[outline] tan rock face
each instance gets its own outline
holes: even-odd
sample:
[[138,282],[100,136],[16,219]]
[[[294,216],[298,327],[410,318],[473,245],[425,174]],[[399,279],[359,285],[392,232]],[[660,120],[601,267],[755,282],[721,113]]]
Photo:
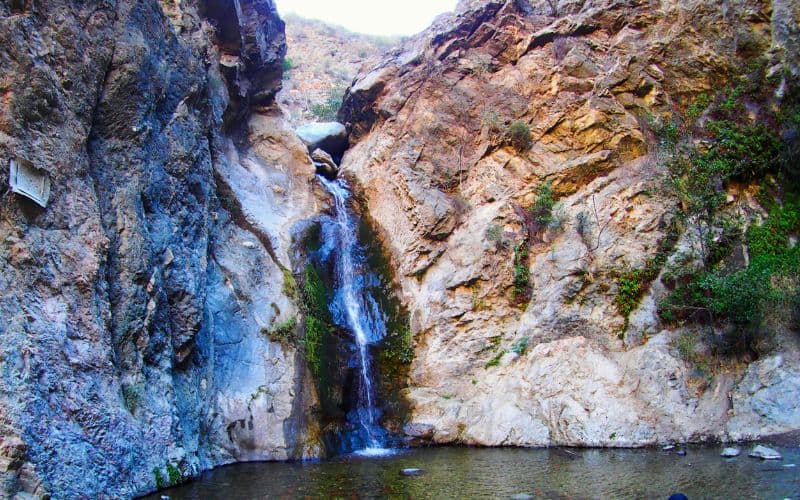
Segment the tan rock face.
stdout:
[[[561,3],[555,16],[547,4],[506,1],[464,2],[455,15],[441,20],[423,35],[401,46],[354,81],[343,107],[352,146],[342,162],[342,172],[357,182],[396,266],[402,297],[410,312],[417,345],[408,388],[413,422],[435,426],[435,441],[501,444],[639,445],[664,441],[725,436],[728,415],[740,410],[728,397],[736,377],[722,374],[698,391],[687,365],[670,346],[675,334],[663,330],[654,312],[658,283],[632,316],[624,342],[616,337],[625,325],[614,304],[615,286],[610,270],[640,264],[655,253],[673,205],[653,188],[660,171],[655,138],[649,124],[684,108],[697,94],[716,91],[741,62],[742,45],[728,35],[736,32],[767,53],[770,64],[793,64],[788,57],[797,39],[783,20],[775,21],[768,4],[745,3],[723,11],[709,2]],[[554,212],[560,223],[537,234],[522,265],[530,271],[531,299],[520,305],[514,298],[515,255],[525,239],[519,208],[531,205],[543,183],[550,182],[559,202]],[[530,131],[530,148],[514,146],[509,133],[513,122],[523,122]],[[794,416],[770,428],[771,432],[799,427]],[[580,235],[577,219],[581,212],[590,227]]]

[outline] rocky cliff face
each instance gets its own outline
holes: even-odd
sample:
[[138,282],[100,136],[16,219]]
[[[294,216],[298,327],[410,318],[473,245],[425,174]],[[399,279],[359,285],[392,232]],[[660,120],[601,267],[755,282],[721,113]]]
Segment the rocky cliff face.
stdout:
[[[661,324],[654,307],[664,288],[657,280],[627,319],[617,311],[614,270],[640,266],[667,242],[674,203],[655,188],[663,167],[654,130],[674,117],[698,96],[723,88],[753,52],[760,54],[783,90],[797,83],[799,3],[782,1],[722,3],[661,1],[651,2],[536,2],[494,0],[462,3],[457,11],[360,74],[349,90],[339,117],[349,125],[351,148],[343,160],[342,171],[358,183],[396,268],[403,299],[411,314],[416,346],[407,395],[412,407],[410,432],[440,443],[457,442],[486,445],[565,445],[630,446],[677,440],[752,437],[800,428],[795,395],[800,379],[796,341],[789,338],[782,349],[749,366],[727,365],[705,378],[679,355],[674,344],[680,333]],[[549,192],[559,201],[550,225],[538,223],[529,208]],[[751,191],[732,192],[729,199],[752,207]]]
[[0,496],[123,497],[143,493],[206,468],[235,461],[313,456],[319,453],[306,410],[315,400],[304,362],[293,347],[270,341],[267,334],[298,311],[284,283],[290,277],[289,247],[295,224],[318,210],[310,182],[315,172],[304,147],[270,106],[279,87],[285,40],[272,0],[170,2],[125,0],[111,3],[9,1],[0,3],[0,159],[6,169],[11,160],[21,159],[53,186],[46,209],[0,185],[0,472]]

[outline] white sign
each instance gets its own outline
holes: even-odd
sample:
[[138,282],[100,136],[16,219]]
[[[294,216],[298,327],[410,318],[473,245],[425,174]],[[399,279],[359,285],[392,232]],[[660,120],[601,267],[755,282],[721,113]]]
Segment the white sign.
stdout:
[[50,191],[50,179],[46,172],[36,169],[31,162],[19,158],[10,160],[10,175],[9,182],[13,192],[25,196],[34,201],[41,206],[46,207],[49,199]]

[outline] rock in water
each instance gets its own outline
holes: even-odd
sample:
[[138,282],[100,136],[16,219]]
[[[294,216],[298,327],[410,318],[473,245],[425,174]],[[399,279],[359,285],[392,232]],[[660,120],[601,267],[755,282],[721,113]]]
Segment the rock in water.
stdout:
[[780,460],[783,458],[781,454],[775,450],[766,446],[758,445],[749,452],[749,457],[755,458],[759,458],[765,460]]
[[348,147],[347,131],[343,124],[336,122],[320,122],[316,123],[311,123],[300,127],[295,131],[308,148],[310,153],[317,149],[321,149],[333,156],[340,157]]
[[666,445],[662,447],[662,451],[670,451],[675,449],[675,445]]
[[418,468],[405,468],[400,471],[400,475],[407,476],[419,476],[423,474],[423,470]]
[[725,447],[720,456],[722,457],[729,458],[735,457],[739,456],[741,451],[739,448],[733,447]]

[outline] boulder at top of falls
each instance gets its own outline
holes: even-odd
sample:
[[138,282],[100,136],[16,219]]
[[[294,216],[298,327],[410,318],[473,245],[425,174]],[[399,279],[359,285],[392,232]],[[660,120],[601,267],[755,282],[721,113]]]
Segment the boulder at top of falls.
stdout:
[[296,129],[296,133],[308,148],[310,153],[317,149],[321,149],[336,157],[341,156],[348,147],[347,131],[343,124],[336,122],[316,122],[301,126]]
[[766,460],[781,460],[782,456],[779,452],[766,446],[758,445],[750,451],[749,456],[753,458],[758,458]]
[[330,154],[321,149],[316,149],[312,152],[311,157],[317,170],[317,172],[329,179],[336,179],[338,172],[338,167]]

